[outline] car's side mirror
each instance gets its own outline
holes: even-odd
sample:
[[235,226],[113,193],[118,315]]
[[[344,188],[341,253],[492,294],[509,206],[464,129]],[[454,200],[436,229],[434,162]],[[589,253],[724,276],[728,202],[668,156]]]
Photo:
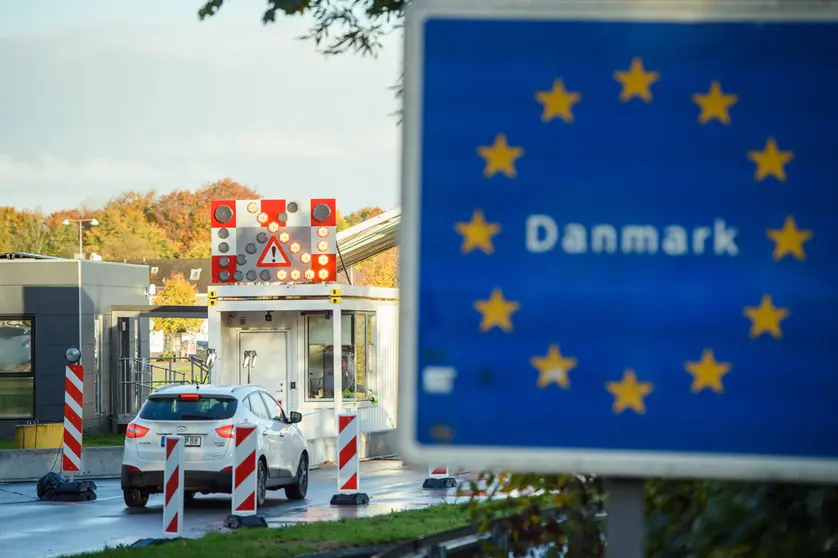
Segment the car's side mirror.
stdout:
[[293,424],[294,423],[298,423],[302,421],[303,417],[304,416],[300,413],[295,411],[293,411],[289,413],[289,417],[288,422]]

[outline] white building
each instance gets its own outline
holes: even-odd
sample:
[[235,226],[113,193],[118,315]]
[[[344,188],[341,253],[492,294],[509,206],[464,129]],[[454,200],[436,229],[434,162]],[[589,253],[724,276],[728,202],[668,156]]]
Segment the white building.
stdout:
[[[208,313],[208,347],[216,352],[211,379],[212,384],[258,384],[271,391],[288,411],[299,411],[305,416],[300,426],[309,440],[312,464],[336,460],[337,416],[349,411],[359,416],[361,457],[395,454],[391,435],[396,426],[398,377],[398,290],[331,283],[309,284],[252,284],[216,285],[209,288]],[[399,214],[397,210],[340,233],[337,238],[347,268],[394,245]],[[248,356],[255,350],[255,361]]]

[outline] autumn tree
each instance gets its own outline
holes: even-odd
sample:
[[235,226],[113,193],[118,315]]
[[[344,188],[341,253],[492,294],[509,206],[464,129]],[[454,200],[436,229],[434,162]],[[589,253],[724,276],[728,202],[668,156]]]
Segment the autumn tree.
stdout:
[[393,247],[357,265],[358,269],[362,272],[360,285],[374,286],[392,288],[397,288],[399,285],[398,270],[399,262],[399,251],[398,247]]
[[[354,266],[361,272],[361,285],[386,287],[394,288],[398,286],[398,248],[391,248]],[[382,214],[383,210],[378,207],[366,207],[343,216],[339,211],[337,217],[337,231],[339,232]]]
[[[75,209],[59,210],[48,215],[43,219],[52,238],[52,245],[49,251],[44,252],[45,255],[68,258],[72,258],[74,254],[78,253],[78,225],[76,219],[90,219],[98,216],[97,211],[86,207]],[[83,246],[88,247],[88,235],[91,227],[83,227]],[[71,220],[71,225],[64,225],[64,220]]]
[[[182,273],[173,273],[165,282],[164,288],[156,296],[156,303],[160,305],[188,306],[196,304],[197,288],[188,281]],[[163,332],[166,338],[166,345],[170,352],[174,352],[174,338],[181,333],[200,331],[203,320],[199,319],[179,318],[160,318],[154,320],[154,330]]]
[[37,211],[19,210],[12,207],[0,207],[0,252],[23,252],[50,255],[54,250],[55,236],[41,213]]
[[89,230],[86,238],[91,250],[97,253],[107,260],[118,261],[133,259],[168,257],[172,256],[173,252],[165,231],[153,220],[155,197],[153,192],[144,193],[128,192],[110,200],[97,215],[99,225]]

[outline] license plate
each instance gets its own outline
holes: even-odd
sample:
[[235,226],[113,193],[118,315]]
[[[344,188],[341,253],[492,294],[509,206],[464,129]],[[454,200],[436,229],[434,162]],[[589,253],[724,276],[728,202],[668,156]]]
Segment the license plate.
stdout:
[[[184,436],[184,446],[189,447],[200,447],[202,444],[202,438],[199,436]],[[161,439],[161,447],[165,447],[165,441],[166,437],[164,435]]]

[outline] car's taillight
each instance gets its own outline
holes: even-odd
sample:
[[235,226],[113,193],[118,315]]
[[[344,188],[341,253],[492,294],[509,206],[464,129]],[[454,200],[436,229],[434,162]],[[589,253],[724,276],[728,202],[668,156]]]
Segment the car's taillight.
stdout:
[[221,437],[231,439],[234,437],[234,425],[227,425],[229,426],[220,427],[215,430],[216,434]]
[[191,401],[195,401],[200,400],[200,394],[189,393],[179,394],[179,398],[180,400]]
[[229,466],[224,468],[220,471],[223,473],[232,473],[232,468],[233,467]]
[[141,471],[138,467],[132,466],[125,466],[125,468],[128,472],[135,473],[141,473]]
[[128,423],[126,430],[126,438],[140,438],[146,435],[149,431],[149,429],[143,426],[133,423]]

